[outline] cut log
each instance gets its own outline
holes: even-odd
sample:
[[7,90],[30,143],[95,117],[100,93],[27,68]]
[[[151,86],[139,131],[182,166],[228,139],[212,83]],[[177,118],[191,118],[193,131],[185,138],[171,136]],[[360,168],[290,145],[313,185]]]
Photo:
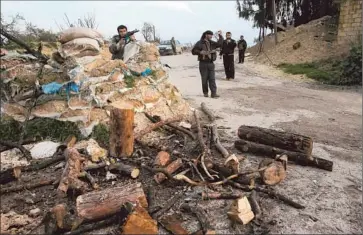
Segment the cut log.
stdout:
[[132,155],[134,147],[134,130],[133,132],[134,124],[134,108],[130,105],[125,105],[121,108],[112,108],[110,116],[110,155],[116,157],[122,158],[125,157],[129,157]]
[[163,167],[167,165],[170,161],[171,160],[170,155],[169,153],[164,151],[160,151],[156,157],[154,162],[154,166],[156,166]]
[[264,159],[260,162],[259,166],[259,170],[260,169],[264,167],[268,167],[264,170],[259,172],[263,183],[267,185],[275,185],[279,183],[286,178],[286,172],[282,162],[273,160],[274,159]]
[[235,155],[233,154],[229,156],[226,160],[224,164],[227,168],[231,169],[234,174],[238,174],[239,172],[239,161]]
[[134,179],[138,177],[140,173],[140,170],[137,168],[133,166],[124,164],[125,163],[118,163],[110,165],[109,169],[111,173],[117,173],[125,175],[130,177]]
[[172,214],[174,215],[170,215],[162,217],[159,222],[165,229],[175,235],[186,235],[190,233],[184,228],[181,225],[183,221],[179,220],[176,216],[176,214]]
[[126,185],[122,187],[108,188],[107,189],[95,192],[92,192],[78,196],[76,200],[76,205],[78,216],[87,220],[101,219],[108,216],[112,215],[118,212],[123,204],[127,202],[136,203],[146,208],[148,206],[146,198],[141,183],[136,183],[134,184]]
[[61,177],[59,185],[57,191],[58,191],[58,195],[62,197],[66,196],[67,194],[68,189],[79,190],[77,191],[84,192],[87,187],[87,184],[78,178],[81,172],[83,172],[83,163],[85,160],[79,153],[76,148],[67,148],[64,153],[67,160],[67,162]]
[[316,157],[312,157],[312,161],[306,154],[301,153],[288,151],[281,149],[273,147],[267,145],[259,144],[243,140],[237,140],[235,143],[235,147],[239,150],[243,152],[247,152],[252,153],[263,156],[267,156],[273,158],[274,158],[279,154],[284,154],[288,156],[288,159],[300,165],[307,166],[311,166],[315,167],[329,171],[332,171],[333,167],[333,162],[328,160],[323,159]]
[[65,228],[64,227],[65,222],[64,220],[67,213],[66,209],[66,205],[62,204],[59,204],[55,206],[51,209],[52,214],[53,213],[56,223],[57,227],[61,229]]
[[239,223],[243,224],[247,224],[254,218],[254,214],[251,207],[247,197],[243,197],[238,199],[237,199],[233,202],[231,206],[230,211],[227,212],[228,217],[232,220]]
[[[183,164],[182,159],[178,158],[178,159],[169,164],[165,169],[169,174],[171,174],[177,171]],[[167,177],[165,174],[161,173],[157,173],[154,177],[155,181],[159,184],[163,182]]]
[[148,211],[143,207],[139,205],[134,208],[133,212],[129,215],[123,227],[122,228],[122,234],[148,234],[157,235],[158,233],[158,229],[157,222],[153,219],[151,217],[148,213]]
[[238,130],[238,135],[241,139],[261,144],[267,145],[286,150],[305,154],[307,157],[311,158],[313,146],[313,140],[309,137],[297,134],[278,131],[273,130],[259,127],[251,126],[247,126],[241,125]]

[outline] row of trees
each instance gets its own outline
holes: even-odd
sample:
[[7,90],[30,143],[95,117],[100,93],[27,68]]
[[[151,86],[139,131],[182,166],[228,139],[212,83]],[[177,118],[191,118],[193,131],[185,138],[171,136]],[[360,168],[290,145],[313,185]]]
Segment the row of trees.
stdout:
[[302,24],[305,24],[312,20],[320,18],[327,15],[337,15],[339,11],[338,4],[336,4],[340,1],[332,0],[236,0],[237,6],[237,12],[240,18],[253,21],[253,26],[259,28],[267,28],[266,22],[273,19],[272,8],[272,1],[276,1],[276,13],[277,21],[286,24],[290,24],[296,27]]

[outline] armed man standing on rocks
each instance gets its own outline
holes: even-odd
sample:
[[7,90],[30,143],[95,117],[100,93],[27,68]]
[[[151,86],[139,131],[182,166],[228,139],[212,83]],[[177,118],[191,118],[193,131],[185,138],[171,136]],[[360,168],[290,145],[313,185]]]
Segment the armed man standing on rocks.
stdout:
[[123,25],[121,25],[117,27],[118,35],[113,36],[111,40],[111,45],[109,46],[109,50],[112,55],[112,60],[119,59],[123,60],[124,50],[125,46],[132,41],[136,41],[135,36],[133,35],[129,36],[127,35],[128,33],[127,27]]
[[223,42],[222,48],[221,49],[220,54],[221,58],[223,55],[223,60],[226,77],[226,80],[234,79],[235,75],[234,60],[234,51],[236,47],[237,46],[236,41],[231,38],[232,34],[229,32],[226,33],[226,38]]
[[245,52],[247,48],[247,42],[244,40],[244,36],[240,36],[240,40],[238,42],[239,58],[239,63],[244,63],[245,53]]
[[208,84],[211,91],[211,97],[214,98],[220,97],[217,93],[217,88],[215,80],[215,66],[213,62],[216,60],[217,54],[216,49],[222,47],[223,39],[222,32],[218,31],[219,38],[218,42],[212,41],[213,32],[209,30],[202,34],[201,39],[195,45],[192,50],[192,55],[198,55],[199,66],[199,70],[201,75],[202,83],[202,89],[205,97],[208,97]]

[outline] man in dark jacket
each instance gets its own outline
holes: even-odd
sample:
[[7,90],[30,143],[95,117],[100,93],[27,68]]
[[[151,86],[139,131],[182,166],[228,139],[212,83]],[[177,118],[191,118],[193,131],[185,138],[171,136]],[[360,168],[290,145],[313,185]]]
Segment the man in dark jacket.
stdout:
[[238,42],[239,58],[239,63],[244,63],[245,52],[247,48],[247,43],[244,39],[244,36],[241,36],[239,41]]
[[220,97],[217,94],[217,88],[215,80],[215,66],[213,62],[216,60],[217,54],[216,49],[221,47],[223,42],[223,38],[221,30],[218,32],[219,38],[218,42],[212,41],[213,32],[209,30],[202,34],[201,39],[195,45],[192,50],[192,55],[198,55],[199,66],[199,70],[201,75],[202,83],[202,89],[205,97],[208,97],[208,84],[211,91],[211,97],[214,98]]
[[124,52],[124,48],[129,42],[134,41],[136,40],[134,35],[132,35],[129,37],[125,37],[125,36],[127,33],[127,27],[123,25],[121,25],[117,27],[118,35],[113,36],[111,40],[111,45],[109,46],[109,50],[112,55],[112,60],[119,59],[123,59]]
[[226,77],[227,80],[234,79],[235,74],[234,63],[234,51],[237,45],[235,40],[234,40],[230,37],[232,36],[230,32],[227,32],[226,34],[226,38],[223,42],[222,48],[221,49],[220,54],[221,58],[223,55],[223,60]]

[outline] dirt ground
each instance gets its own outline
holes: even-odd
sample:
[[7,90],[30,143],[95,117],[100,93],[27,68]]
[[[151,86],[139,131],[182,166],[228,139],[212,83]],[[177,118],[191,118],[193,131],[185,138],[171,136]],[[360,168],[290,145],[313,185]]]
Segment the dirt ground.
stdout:
[[[327,172],[322,170],[290,164],[288,168],[288,176],[283,183],[275,187],[278,191],[283,192],[294,198],[307,206],[305,210],[297,210],[271,199],[261,198],[261,205],[264,215],[264,222],[268,225],[270,233],[291,234],[334,233],[339,234],[362,233],[362,140],[361,136],[362,126],[362,102],[361,89],[345,89],[318,85],[300,76],[287,75],[271,67],[247,61],[244,65],[236,64],[236,80],[225,81],[222,60],[216,59],[216,75],[218,91],[222,98],[216,99],[203,97],[197,59],[190,54],[162,57],[163,61],[172,67],[170,71],[172,83],[178,87],[183,95],[194,107],[199,108],[201,102],[205,102],[215,113],[219,118],[218,125],[230,128],[224,137],[224,145],[233,147],[233,140],[237,139],[236,130],[241,125],[251,125],[299,133],[313,138],[314,142],[313,155],[334,161],[334,172]],[[224,202],[202,202],[213,220],[218,234],[236,232],[231,227],[226,214],[228,207]],[[262,158],[249,156],[246,164],[253,164]]]

